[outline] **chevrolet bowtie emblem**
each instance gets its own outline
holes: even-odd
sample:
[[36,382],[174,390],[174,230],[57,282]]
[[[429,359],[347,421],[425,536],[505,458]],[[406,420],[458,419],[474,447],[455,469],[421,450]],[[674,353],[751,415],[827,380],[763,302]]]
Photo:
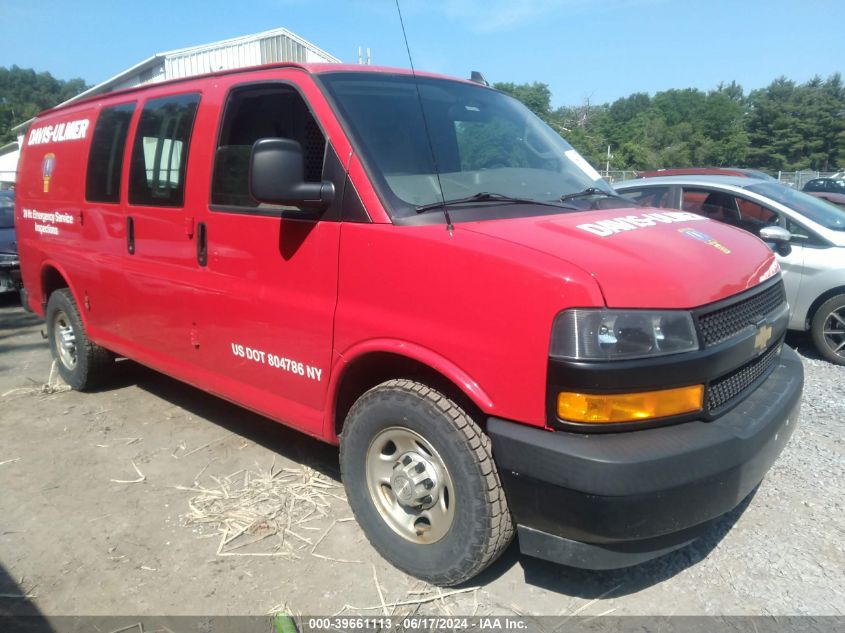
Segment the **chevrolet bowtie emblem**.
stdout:
[[770,341],[772,334],[772,327],[769,325],[764,325],[759,328],[754,340],[754,348],[758,353],[764,350]]

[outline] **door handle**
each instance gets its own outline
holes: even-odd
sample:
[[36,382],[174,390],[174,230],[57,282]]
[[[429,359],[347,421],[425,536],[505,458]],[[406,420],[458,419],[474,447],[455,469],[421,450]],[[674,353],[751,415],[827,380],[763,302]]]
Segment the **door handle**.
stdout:
[[200,266],[207,266],[207,228],[205,222],[199,222],[196,227],[196,247],[197,261]]
[[134,218],[128,215],[127,220],[126,238],[127,244],[127,250],[130,255],[134,255],[135,251],[135,237],[134,222]]

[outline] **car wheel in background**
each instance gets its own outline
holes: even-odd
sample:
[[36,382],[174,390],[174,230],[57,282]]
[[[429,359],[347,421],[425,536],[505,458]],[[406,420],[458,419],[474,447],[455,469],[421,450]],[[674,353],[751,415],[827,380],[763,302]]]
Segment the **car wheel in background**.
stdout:
[[829,299],[819,307],[813,317],[811,325],[811,332],[814,343],[820,354],[827,360],[835,364],[845,365],[845,294],[840,294]]

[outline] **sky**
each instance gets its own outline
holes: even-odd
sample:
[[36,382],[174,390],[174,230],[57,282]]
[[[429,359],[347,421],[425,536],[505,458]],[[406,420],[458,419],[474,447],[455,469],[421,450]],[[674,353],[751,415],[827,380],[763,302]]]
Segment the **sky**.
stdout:
[[[842,1],[817,0],[543,0],[400,0],[414,66],[418,69],[467,78],[472,70],[480,70],[490,82],[545,82],[551,87],[553,106],[606,103],[633,93],[692,87],[707,90],[734,79],[747,90],[764,87],[780,75],[799,82],[845,70],[845,38]],[[394,0],[147,0],[99,2],[88,0],[0,0],[0,66],[16,65],[48,72],[61,79],[81,78],[94,85],[159,52],[285,27],[346,62],[356,63],[358,46],[371,49],[373,64],[408,68],[409,64]]]

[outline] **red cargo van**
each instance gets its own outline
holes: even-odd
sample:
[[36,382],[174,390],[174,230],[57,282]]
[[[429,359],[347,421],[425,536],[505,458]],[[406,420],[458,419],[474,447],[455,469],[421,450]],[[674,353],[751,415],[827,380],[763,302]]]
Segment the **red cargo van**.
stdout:
[[394,566],[444,586],[463,582],[493,562],[517,532],[523,553],[594,570],[631,565],[683,546],[750,493],[773,463],[795,428],[803,384],[802,363],[783,342],[788,311],[776,260],[763,243],[747,233],[687,212],[629,207],[573,149],[516,100],[478,83],[389,69],[284,64],[206,75],[98,96],[39,114],[26,135],[19,174],[17,212],[22,273],[29,307],[46,319],[49,342],[64,380],[81,391],[103,382],[115,355],[125,356],[340,447],[341,470],[351,508],[371,542]]

